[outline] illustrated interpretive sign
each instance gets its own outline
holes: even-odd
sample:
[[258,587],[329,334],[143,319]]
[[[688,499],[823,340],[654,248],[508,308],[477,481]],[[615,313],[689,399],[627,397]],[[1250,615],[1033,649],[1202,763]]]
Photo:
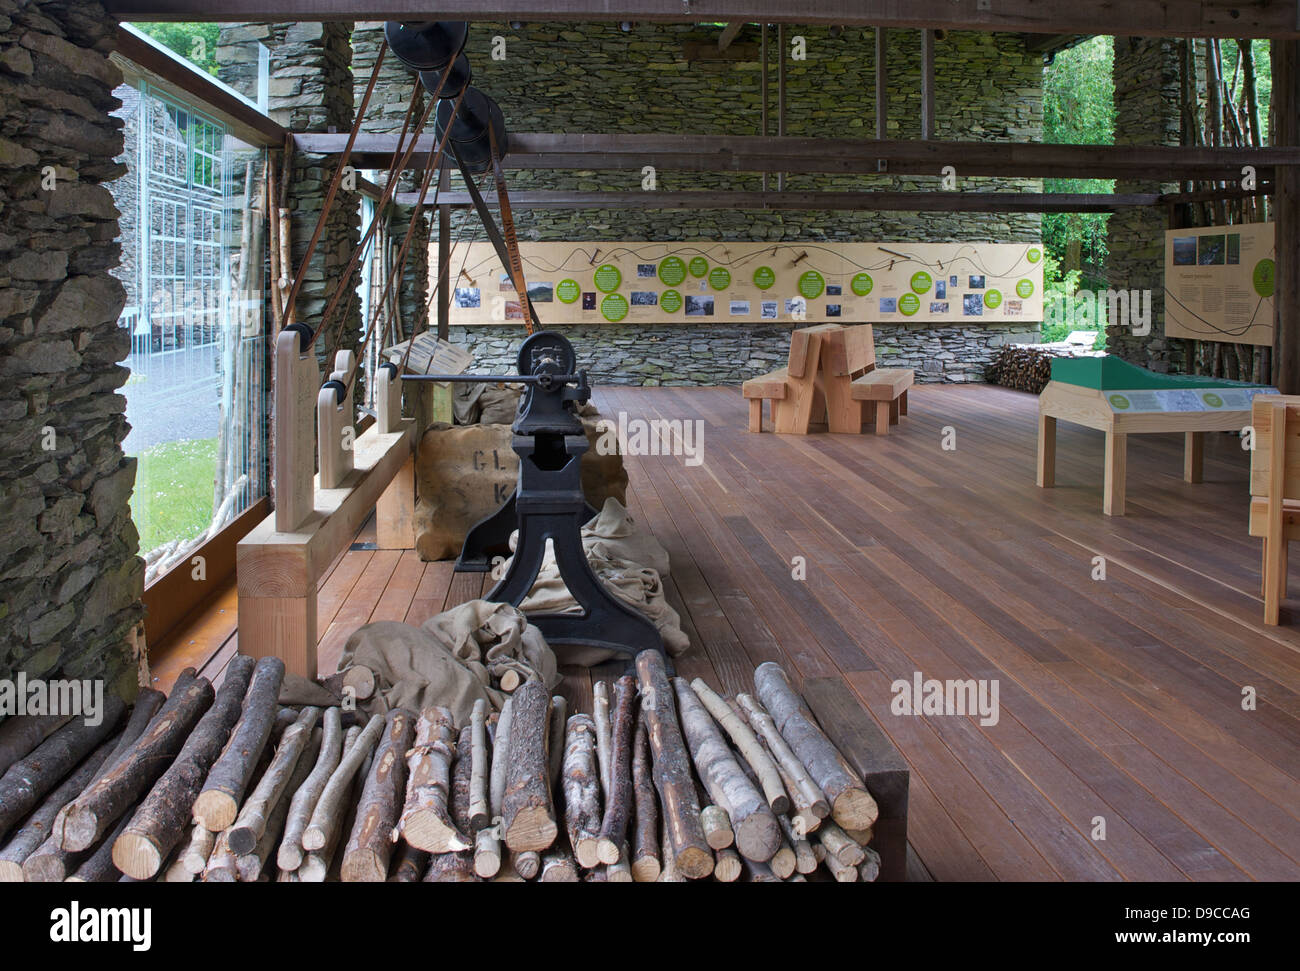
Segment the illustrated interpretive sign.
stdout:
[[1170,337],[1272,346],[1273,341],[1275,260],[1274,225],[1270,223],[1249,223],[1233,225],[1165,231],[1165,335]]

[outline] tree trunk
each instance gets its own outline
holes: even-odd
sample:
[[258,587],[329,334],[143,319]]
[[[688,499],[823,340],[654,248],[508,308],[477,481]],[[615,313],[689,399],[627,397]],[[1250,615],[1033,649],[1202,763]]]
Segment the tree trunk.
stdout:
[[357,819],[349,840],[342,863],[342,877],[345,882],[384,882],[387,878],[393,847],[392,835],[402,808],[406,782],[406,764],[404,759],[414,737],[414,714],[403,709],[394,709],[388,713],[385,732],[364,787],[357,813]]
[[633,792],[631,768],[633,735],[635,730],[636,680],[629,674],[620,677],[615,686],[615,707],[611,735],[611,755],[609,773],[610,789],[607,795],[598,845],[598,854],[601,862],[612,865],[620,861],[620,848],[627,843],[627,831],[633,803]]
[[833,818],[842,828],[858,830],[872,827],[878,815],[878,809],[874,799],[835,747],[801,709],[801,701],[790,686],[782,669],[773,662],[764,662],[755,672],[755,682],[759,700],[771,715],[779,731],[830,802]]
[[442,707],[432,707],[422,711],[417,727],[414,745],[408,753],[408,783],[404,807],[398,825],[398,832],[411,846],[438,854],[468,849],[472,844],[468,836],[457,829],[451,817],[450,802],[451,769],[455,754],[456,736],[451,711]]
[[283,837],[277,851],[277,865],[280,870],[296,871],[303,861],[302,834],[330,777],[339,764],[342,755],[343,733],[339,707],[331,707],[324,712],[322,744],[314,766],[302,784],[293,794],[290,804]]
[[659,855],[658,820],[658,808],[651,775],[649,740],[643,719],[638,719],[634,740],[632,768],[633,787],[635,803],[635,823],[631,867],[634,879],[639,882],[655,882],[661,871]]
[[150,879],[158,873],[164,860],[177,845],[192,817],[193,806],[209,769],[221,752],[239,715],[242,702],[256,661],[247,655],[236,655],[227,666],[224,679],[214,701],[185,742],[179,754],[155,784],[114,844],[113,858],[119,870],[137,879]]
[[[666,675],[663,656],[657,651],[647,650],[637,654],[636,662],[641,696],[641,709],[647,725],[653,757],[653,775],[659,795],[664,828],[672,847],[672,859],[680,873],[688,878],[704,878],[713,871],[713,853],[705,839],[700,822],[700,807],[696,795],[690,760],[681,735],[673,694]],[[663,859],[666,868],[669,860]]]
[[235,821],[240,803],[269,738],[278,713],[278,696],[284,673],[284,661],[274,657],[264,657],[257,661],[244,701],[240,720],[234,728],[225,749],[210,769],[203,787],[193,806],[193,816],[198,823],[213,832],[224,831]]
[[509,765],[502,815],[502,837],[508,848],[514,851],[547,849],[555,839],[557,828],[549,780],[548,735],[549,723],[549,696],[539,679],[531,678],[515,691],[510,738]]
[[352,747],[342,758],[339,765],[332,774],[314,810],[310,821],[303,834],[303,848],[310,851],[321,850],[335,845],[349,809],[347,798],[351,793],[354,779],[379,740],[384,728],[384,716],[373,715]]
[[571,847],[579,864],[587,870],[599,866],[598,841],[601,821],[600,790],[596,750],[596,734],[593,719],[584,713],[568,717],[562,776],[566,829]]

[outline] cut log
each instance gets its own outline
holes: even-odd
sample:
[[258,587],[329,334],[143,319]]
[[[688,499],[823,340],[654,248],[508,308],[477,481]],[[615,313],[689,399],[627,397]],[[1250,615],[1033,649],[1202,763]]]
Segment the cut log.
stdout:
[[456,736],[451,711],[442,707],[431,707],[422,712],[417,726],[414,744],[408,753],[408,781],[404,807],[397,828],[398,834],[414,847],[438,854],[468,849],[472,844],[468,836],[457,829],[452,819],[450,809],[450,776],[455,754]]
[[879,877],[881,866],[881,857],[876,851],[868,847],[864,859],[858,866],[859,880],[863,882],[875,882]]
[[[461,833],[469,829],[470,819],[471,789],[473,770],[473,726],[467,725],[460,731],[456,745],[456,759],[452,770],[450,786],[450,810],[452,823]],[[432,855],[425,882],[476,882],[478,878],[474,870],[474,857],[471,851],[456,851]],[[531,872],[536,873],[537,863],[534,855]],[[516,858],[523,862],[521,854]]]
[[612,864],[605,866],[607,882],[634,882],[626,852],[620,854],[620,859]]
[[532,880],[539,874],[541,865],[541,855],[536,851],[510,851],[510,861],[515,871],[525,880]]
[[869,828],[865,830],[844,830],[845,834],[860,846],[866,847],[871,843],[874,838],[874,828]]
[[684,679],[674,678],[673,683],[681,715],[681,723],[695,766],[713,802],[726,810],[735,834],[735,845],[740,854],[749,859],[765,862],[771,859],[781,843],[780,828],[763,795],[745,773],[727,745],[717,726],[691,687]]
[[787,816],[779,816],[778,820],[787,841],[795,854],[795,868],[798,873],[805,874],[816,871],[818,863],[810,841],[796,832],[793,822]]
[[[307,744],[300,752],[291,775],[284,786],[276,786],[281,790],[267,813],[258,841],[250,853],[238,855],[236,863],[239,882],[257,882],[267,870],[267,863],[279,841],[285,825],[293,794],[303,783],[311,770],[323,741],[323,732],[319,729],[314,729]],[[281,749],[286,744],[282,740]]]
[[201,877],[203,882],[219,882],[224,883],[237,882],[238,878],[237,856],[230,849],[225,831],[216,834],[213,848]]
[[107,830],[146,792],[177,756],[185,741],[213,700],[214,693],[209,680],[197,677],[192,669],[186,669],[178,679],[170,696],[142,733],[91,786],[63,810],[55,821],[53,834],[63,849],[76,852],[95,846]]
[[201,825],[214,832],[224,831],[235,821],[240,803],[270,736],[278,714],[278,695],[284,672],[284,662],[278,658],[268,655],[257,661],[243,704],[240,719],[235,726],[223,751],[211,768],[193,808],[193,817]]
[[262,775],[253,791],[244,802],[228,835],[229,844],[236,855],[244,856],[254,851],[266,830],[269,817],[290,785],[304,751],[310,742],[320,713],[320,708],[306,706],[293,724],[282,736],[269,765]]
[[470,795],[469,816],[470,830],[476,833],[490,824],[491,820],[488,786],[490,772],[486,734],[486,702],[482,699],[477,699],[474,704],[471,715],[471,742],[472,768],[470,778]]
[[658,806],[653,784],[650,760],[649,740],[643,719],[638,719],[633,744],[632,774],[635,809],[635,820],[631,866],[634,879],[638,882],[655,882],[661,871],[661,863],[659,858],[660,846],[658,831]]
[[734,848],[728,847],[716,851],[713,875],[714,879],[720,882],[736,882],[743,872],[743,864],[741,858]]
[[277,865],[280,870],[296,871],[303,859],[302,835],[309,821],[321,794],[341,759],[343,750],[343,733],[340,708],[332,707],[324,711],[322,741],[315,764],[305,780],[292,795],[284,832],[277,853]]
[[181,851],[180,858],[185,868],[194,876],[199,876],[205,870],[215,844],[216,835],[199,824],[195,823],[191,828],[188,843]]
[[602,804],[609,802],[611,788],[610,769],[612,742],[612,735],[609,712],[610,705],[607,682],[598,681],[593,684],[593,719],[596,733],[599,774],[601,785]]
[[373,715],[350,750],[342,757],[314,808],[311,819],[304,831],[302,842],[304,849],[311,851],[332,848],[336,843],[349,807],[346,801],[351,792],[355,778],[382,735],[385,722],[383,715]]
[[565,823],[570,845],[580,866],[590,870],[600,864],[597,847],[601,821],[600,790],[596,749],[596,736],[593,719],[585,714],[575,714],[567,719],[562,776],[562,787],[565,811]]
[[687,878],[680,871],[677,866],[674,852],[667,828],[665,827],[661,836],[661,856],[662,866],[657,882],[687,882]]
[[14,824],[26,816],[92,751],[113,732],[125,709],[122,700],[112,693],[105,696],[101,720],[95,725],[87,725],[83,717],[74,718],[54,732],[27,755],[13,764],[0,779],[0,836],[5,835]]
[[820,861],[832,875],[837,882],[857,882],[859,878],[857,867],[843,863],[833,853],[828,852],[824,844],[818,842],[814,847],[814,851]]
[[149,879],[158,873],[164,860],[180,842],[191,819],[193,806],[209,769],[219,756],[238,717],[255,663],[248,655],[236,655],[227,665],[224,678],[213,703],[186,740],[177,757],[157,781],[114,844],[114,864],[123,872],[138,879]]
[[502,812],[502,838],[509,849],[542,851],[549,848],[558,833],[550,787],[547,743],[549,698],[541,681],[531,677],[515,691],[509,746],[509,766]]
[[494,823],[475,834],[474,863],[475,874],[488,880],[499,872],[502,864],[502,854],[498,823]]
[[54,732],[64,726],[72,716],[68,714],[52,715],[11,715],[0,726],[0,778],[4,775],[10,767],[30,753]]
[[162,870],[161,881],[169,883],[189,883],[194,882],[195,874],[190,872],[182,856],[178,852]]
[[782,840],[781,844],[771,858],[767,862],[774,875],[783,880],[791,876],[797,869],[797,857],[795,852],[788,842]]
[[500,717],[494,726],[492,716],[488,719],[486,727],[492,740],[492,747],[488,789],[490,825],[476,833],[474,861],[475,874],[485,879],[493,877],[500,871],[502,863],[501,830],[501,806],[503,801],[508,761],[508,734],[511,700],[507,698]]
[[825,822],[816,833],[816,839],[827,851],[847,866],[856,867],[865,859],[865,849],[852,839],[834,822]]
[[104,764],[114,746],[114,740],[105,741],[81,762],[77,767],[41,804],[22,825],[0,852],[0,882],[24,882],[22,864],[49,839],[54,819],[59,810],[87,787]]
[[554,846],[542,857],[541,873],[539,878],[539,882],[580,882],[578,867],[570,854],[562,848]]
[[757,778],[772,814],[785,814],[789,808],[789,799],[775,764],[749,726],[731,707],[724,699],[717,694],[700,678],[696,678],[690,683],[701,703],[730,739],[740,757],[744,759]]
[[522,682],[522,676],[518,670],[511,668],[504,671],[499,680],[499,686],[501,690],[507,694],[512,694],[519,687]]
[[346,847],[341,868],[342,879],[346,882],[384,882],[387,878],[393,847],[392,833],[402,810],[406,785],[406,769],[405,756],[413,741],[415,715],[401,708],[392,710],[387,714],[384,732],[363,789],[355,824]]
[[598,845],[598,854],[601,862],[612,865],[620,860],[620,849],[627,841],[627,832],[634,799],[631,773],[632,745],[635,727],[636,680],[631,674],[622,677],[616,682],[614,716],[611,728],[611,746],[608,790]]
[[753,860],[742,856],[741,860],[749,882],[783,882],[772,871],[767,863]]
[[123,876],[115,866],[112,859],[112,851],[115,838],[125,827],[129,821],[130,816],[124,816],[119,819],[115,828],[106,839],[102,840],[99,846],[82,860],[74,872],[65,878],[67,882],[87,883],[118,882]]
[[[830,805],[824,794],[782,736],[771,716],[758,703],[751,695],[741,693],[737,696],[737,700],[746,712],[752,726],[767,746],[770,754],[782,777],[783,784],[798,814],[808,818],[809,812],[817,821],[830,815]],[[813,831],[817,826],[806,827],[805,834]]]
[[433,855],[423,882],[437,883],[458,882],[479,882],[473,868],[473,858],[470,852],[449,852]]
[[565,729],[567,717],[567,700],[561,695],[553,695],[551,699],[548,730],[549,776],[552,792],[557,791],[561,785]]
[[354,700],[365,701],[373,696],[376,685],[376,679],[370,668],[360,664],[353,664],[342,672],[342,685],[345,691],[351,691]]
[[[647,649],[637,654],[636,663],[641,695],[641,709],[646,722],[653,758],[653,775],[659,796],[664,829],[672,848],[672,859],[683,876],[693,879],[707,877],[712,871],[714,860],[712,850],[705,839],[700,820],[700,807],[696,794],[690,759],[679,727],[673,690],[668,682],[662,653]],[[669,866],[666,857],[662,865]]]
[[[359,800],[363,780],[368,774],[372,759],[372,752],[367,754],[361,765],[350,782],[346,783],[338,805],[339,823],[326,828],[325,835],[328,841],[324,846],[308,852],[297,872],[301,882],[323,882],[332,875],[338,876],[338,868],[336,864],[337,850],[343,832],[350,831],[354,814],[351,809]],[[340,767],[353,751],[361,747],[364,729],[356,727],[357,734],[353,737],[351,728],[345,737],[343,754]],[[381,731],[383,722],[382,716],[373,716],[378,719]],[[323,804],[325,793],[316,808]]]
[[734,846],[735,836],[730,819],[725,809],[715,804],[707,804],[701,809],[700,818],[706,841],[713,850],[719,850]]
[[494,820],[500,815],[500,808],[503,804],[509,764],[509,738],[513,709],[513,698],[507,698],[502,707],[495,732],[494,748],[489,783],[489,804]]
[[878,815],[878,807],[862,781],[835,747],[804,712],[801,701],[790,685],[783,670],[773,662],[765,662],[756,669],[754,677],[758,700],[770,714],[781,735],[829,801],[833,818],[842,828],[858,830],[872,827]]
[[391,879],[392,882],[421,882],[428,867],[430,856],[428,852],[412,847],[408,844],[402,843]]

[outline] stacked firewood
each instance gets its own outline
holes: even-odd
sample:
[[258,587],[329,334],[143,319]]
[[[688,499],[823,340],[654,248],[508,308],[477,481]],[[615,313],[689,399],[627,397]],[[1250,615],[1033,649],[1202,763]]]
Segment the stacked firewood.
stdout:
[[11,718],[0,729],[0,880],[343,881],[680,881],[710,877],[719,881],[875,880],[881,861],[869,845],[878,809],[862,781],[821,731],[778,666],[764,663],[754,674],[754,692],[723,699],[702,681],[668,677],[660,653],[639,654],[635,674],[594,685],[594,712],[568,714],[566,702],[533,679],[520,685],[497,714],[480,700],[463,726],[442,707],[361,718],[337,708],[281,708],[277,702],[285,667],[278,659],[234,658],[218,691],[191,670],[182,673],[170,697],[143,690],[129,718],[120,702],[111,702],[100,724]]
[[1052,357],[1058,356],[1031,345],[1008,344],[998,350],[987,370],[988,382],[1019,390],[1039,394],[1050,380]]

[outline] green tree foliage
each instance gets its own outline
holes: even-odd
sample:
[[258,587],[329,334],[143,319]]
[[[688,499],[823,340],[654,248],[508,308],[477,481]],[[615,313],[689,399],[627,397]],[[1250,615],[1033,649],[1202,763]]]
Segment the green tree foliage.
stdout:
[[[1095,36],[1071,49],[1060,52],[1044,71],[1044,142],[1049,143],[1084,144],[1113,144],[1115,123],[1112,37]],[[1065,280],[1072,271],[1080,271],[1085,278],[1089,267],[1102,267],[1106,254],[1107,214],[1051,213],[1043,216],[1043,244]],[[1098,193],[1114,192],[1114,180],[1080,179],[1044,179],[1045,192]]]
[[177,22],[173,23],[138,23],[131,25],[213,76],[217,74],[216,50],[220,27],[218,23],[198,23]]

